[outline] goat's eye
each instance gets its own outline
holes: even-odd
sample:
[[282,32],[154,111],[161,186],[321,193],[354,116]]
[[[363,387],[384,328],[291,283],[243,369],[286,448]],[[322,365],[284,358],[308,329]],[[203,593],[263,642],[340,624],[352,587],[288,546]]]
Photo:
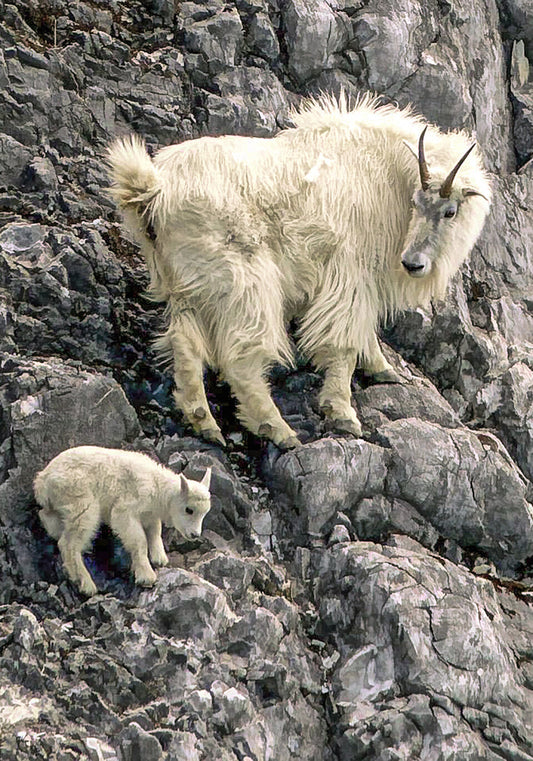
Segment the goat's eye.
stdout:
[[188,515],[192,515],[194,514],[194,510],[190,507],[187,507],[185,511]]
[[445,210],[443,217],[450,219],[454,217],[456,215],[456,211],[457,211],[455,207],[450,207]]

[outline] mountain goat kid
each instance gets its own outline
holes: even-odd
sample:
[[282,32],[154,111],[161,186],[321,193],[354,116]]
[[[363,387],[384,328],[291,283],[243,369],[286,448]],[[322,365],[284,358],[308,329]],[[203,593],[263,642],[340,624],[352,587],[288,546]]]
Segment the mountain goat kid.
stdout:
[[136,583],[143,586],[152,586],[157,579],[147,555],[156,567],[167,565],[168,560],[161,537],[162,522],[174,527],[187,539],[200,536],[204,517],[210,509],[210,487],[211,469],[207,469],[201,482],[192,481],[160,465],[143,453],[90,446],[82,446],[65,450],[53,459],[34,479],[34,493],[41,508],[39,517],[49,535],[57,540],[66,573],[85,595],[94,595],[97,589],[83,562],[82,552],[88,548],[100,524],[105,523],[115,532],[130,555]]
[[318,405],[333,429],[359,436],[362,429],[351,403],[351,378],[357,362],[379,382],[399,380],[380,350],[376,334],[379,322],[403,309],[443,297],[448,282],[472,249],[489,210],[491,191],[478,151],[464,132],[443,133],[406,109],[378,105],[376,99],[366,95],[349,111],[344,98],[312,101],[291,116],[295,126],[270,139],[234,136],[204,137],[161,149],[152,161],[138,137],[117,140],[109,150],[113,194],[123,211],[125,221],[141,245],[149,269],[153,298],[167,302],[169,328],[156,344],[174,360],[175,401],[195,430],[208,439],[225,443],[207,402],[202,380],[205,364],[219,369],[239,401],[239,418],[254,433],[268,437],[281,448],[297,446],[298,440],[273,403],[264,374],[274,361],[290,365],[294,357],[285,326],[288,320],[297,319],[297,345],[325,375]]

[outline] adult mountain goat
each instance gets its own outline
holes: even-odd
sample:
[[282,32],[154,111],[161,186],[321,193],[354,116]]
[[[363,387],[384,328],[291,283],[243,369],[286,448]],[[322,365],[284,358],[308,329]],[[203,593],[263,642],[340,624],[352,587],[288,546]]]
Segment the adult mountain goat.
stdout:
[[295,126],[270,139],[234,136],[206,137],[161,149],[152,161],[136,136],[116,141],[109,151],[114,196],[123,209],[126,223],[139,240],[150,271],[152,295],[168,304],[169,328],[157,344],[174,357],[175,401],[193,427],[207,439],[224,442],[208,406],[202,381],[205,364],[219,368],[238,400],[240,420],[254,433],[268,437],[282,448],[296,446],[299,440],[273,404],[264,373],[273,362],[292,363],[293,353],[286,330],[286,320],[297,318],[297,344],[325,374],[319,406],[334,429],[360,435],[362,429],[351,403],[351,377],[357,362],[379,381],[394,380],[394,372],[380,350],[376,334],[378,323],[398,310],[428,303],[431,298],[443,296],[448,282],[469,253],[481,231],[490,203],[490,187],[477,150],[466,133],[444,134],[407,110],[379,105],[374,97],[363,97],[353,110],[328,98],[310,102],[292,116]]

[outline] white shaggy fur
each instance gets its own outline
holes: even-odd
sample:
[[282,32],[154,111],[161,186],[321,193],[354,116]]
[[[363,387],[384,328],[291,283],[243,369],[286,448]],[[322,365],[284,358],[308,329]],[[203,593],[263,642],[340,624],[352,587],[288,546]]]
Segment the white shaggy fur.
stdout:
[[[292,363],[293,353],[285,327],[288,319],[298,319],[297,344],[326,375],[318,403],[336,428],[360,435],[360,424],[351,405],[350,380],[357,361],[380,381],[393,378],[393,371],[381,352],[375,333],[380,321],[407,307],[424,304],[443,296],[448,282],[469,253],[480,232],[489,209],[490,187],[476,148],[458,171],[449,199],[438,197],[442,183],[472,142],[464,132],[444,134],[429,124],[424,145],[431,178],[428,190],[420,191],[419,166],[408,146],[415,146],[426,123],[407,110],[381,105],[367,95],[350,111],[344,99],[313,101],[292,116],[295,126],[270,139],[233,136],[206,137],[161,149],[151,161],[140,139],[133,137],[117,141],[109,151],[114,196],[123,209],[126,222],[140,241],[150,271],[152,295],[168,303],[169,328],[157,345],[174,358],[177,403],[195,429],[211,440],[224,441],[210,412],[203,386],[203,368],[207,364],[220,369],[239,401],[241,420],[252,432],[267,436],[280,446],[295,446],[297,439],[272,402],[264,375],[272,362]],[[407,265],[423,261],[419,273],[406,272]],[[444,219],[445,209],[454,203],[455,219]]]
[[162,542],[161,531],[162,522],[174,527],[186,538],[200,537],[203,520],[210,508],[210,484],[211,468],[207,470],[201,482],[192,481],[158,464],[145,454],[92,446],[83,446],[65,450],[53,459],[35,478],[34,489],[37,502],[42,508],[39,513],[40,520],[51,537],[57,539],[65,570],[70,579],[79,586],[81,592],[88,595],[96,594],[97,589],[83,562],[82,552],[89,547],[100,524],[105,523],[115,532],[130,555],[136,583],[146,587],[155,584],[156,576],[147,555],[155,566],[168,565],[168,559]]

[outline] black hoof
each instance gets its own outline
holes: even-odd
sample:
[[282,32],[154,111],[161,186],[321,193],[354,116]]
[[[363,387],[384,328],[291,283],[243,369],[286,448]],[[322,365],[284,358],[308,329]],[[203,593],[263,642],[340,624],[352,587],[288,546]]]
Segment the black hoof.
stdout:
[[279,449],[285,451],[297,448],[301,446],[301,442],[299,440],[296,436],[291,436],[282,441],[277,445]]
[[405,383],[405,379],[400,376],[395,370],[389,369],[385,369],[387,370],[380,371],[374,374],[365,373],[365,377],[367,377],[376,383],[391,384],[401,384]]
[[330,428],[334,431],[340,433],[347,433],[359,439],[362,435],[362,429],[361,425],[357,421],[357,423],[350,419],[335,419],[330,421]]
[[216,429],[205,429],[200,431],[201,436],[207,441],[217,444],[223,447],[227,446],[225,440],[220,431]]

